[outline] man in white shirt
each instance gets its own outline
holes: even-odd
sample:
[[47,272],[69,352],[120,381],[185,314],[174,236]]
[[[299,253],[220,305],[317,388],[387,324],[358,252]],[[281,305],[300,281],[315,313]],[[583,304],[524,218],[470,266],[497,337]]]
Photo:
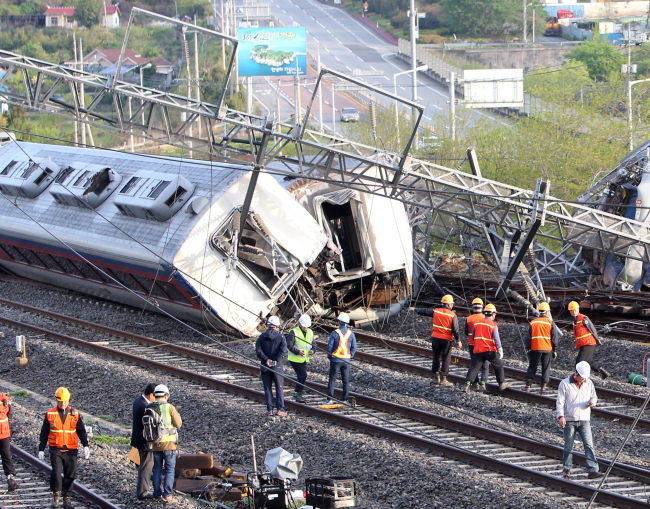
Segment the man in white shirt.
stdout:
[[573,447],[575,435],[579,434],[583,442],[588,469],[588,479],[595,479],[601,477],[593,446],[593,439],[590,424],[591,407],[596,406],[597,398],[593,382],[589,379],[591,370],[588,362],[582,361],[576,365],[576,372],[560,382],[556,404],[556,414],[560,425],[564,431],[563,472],[564,477],[570,478],[573,465]]

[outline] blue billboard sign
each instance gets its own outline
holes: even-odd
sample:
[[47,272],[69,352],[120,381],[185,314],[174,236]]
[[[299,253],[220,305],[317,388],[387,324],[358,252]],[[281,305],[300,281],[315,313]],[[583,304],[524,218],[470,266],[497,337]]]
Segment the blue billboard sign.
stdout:
[[306,27],[269,27],[265,28],[238,28],[238,76],[273,76],[302,75],[306,74]]

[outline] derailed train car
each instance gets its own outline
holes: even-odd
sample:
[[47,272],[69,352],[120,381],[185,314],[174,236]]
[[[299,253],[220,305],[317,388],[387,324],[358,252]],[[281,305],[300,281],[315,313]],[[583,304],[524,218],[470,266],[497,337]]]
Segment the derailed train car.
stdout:
[[383,319],[399,311],[411,288],[413,255],[408,218],[404,206],[398,202],[320,182],[261,173],[244,222],[240,221],[251,174],[247,166],[61,146],[18,142],[0,147],[0,212],[4,218],[0,226],[0,265],[12,273],[131,305],[157,307],[180,318],[209,323],[223,332],[256,335],[266,316],[275,312],[287,320],[302,311],[328,317],[345,308],[356,323]]
[[[599,210],[650,224],[650,168],[649,161],[650,141],[646,141],[623,158],[618,166],[602,178],[578,198],[579,201]],[[584,259],[602,278],[602,285],[614,289],[638,291],[650,291],[650,264],[639,261],[643,251],[642,246],[631,246],[628,251],[629,257],[617,256],[596,251],[585,250]]]

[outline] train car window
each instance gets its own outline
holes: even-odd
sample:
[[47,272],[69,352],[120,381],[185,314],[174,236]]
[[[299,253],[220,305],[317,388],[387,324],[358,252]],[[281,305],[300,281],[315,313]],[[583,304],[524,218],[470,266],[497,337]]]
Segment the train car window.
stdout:
[[8,175],[11,170],[19,162],[15,161],[11,161],[0,173],[0,175]]
[[2,246],[6,253],[15,261],[19,263],[29,263],[29,260],[18,251],[14,246],[7,244],[3,244]]
[[94,270],[92,270],[86,262],[79,260],[69,260],[78,270],[82,274],[84,278],[100,282],[104,282],[98,275]]
[[362,253],[357,233],[358,229],[355,223],[350,202],[339,205],[333,203],[325,202],[322,205],[323,212],[327,221],[327,225],[334,241],[341,248],[343,266],[339,267],[339,270],[344,271],[357,270],[362,268]]
[[62,184],[64,183],[67,178],[71,175],[71,173],[75,171],[75,168],[71,167],[72,166],[67,166],[67,167],[63,169],[55,179],[55,183]]
[[36,257],[34,253],[30,250],[19,246],[15,246],[16,248],[27,261],[31,265],[39,266],[45,268],[45,266],[41,260]]
[[119,192],[119,194],[130,194],[133,189],[134,189],[136,185],[141,179],[140,177],[131,177],[131,178],[123,187]]
[[187,190],[182,187],[183,186],[178,186],[176,190],[173,195],[172,195],[165,201],[165,205],[166,205],[171,208],[181,197],[187,193]]
[[147,198],[149,198],[153,199],[157,198],[160,194],[170,183],[170,181],[163,181],[165,180],[158,182],[153,185],[150,191],[147,196]]
[[169,299],[175,301],[175,302],[188,303],[187,297],[180,292],[173,283],[161,281],[156,282],[163,290],[167,294]]

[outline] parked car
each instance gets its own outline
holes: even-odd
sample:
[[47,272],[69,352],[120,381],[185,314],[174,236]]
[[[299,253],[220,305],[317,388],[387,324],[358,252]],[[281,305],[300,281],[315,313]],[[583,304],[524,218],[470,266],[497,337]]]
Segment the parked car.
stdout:
[[360,115],[357,109],[351,107],[349,108],[344,108],[341,110],[340,121],[343,122],[356,122],[360,120]]

